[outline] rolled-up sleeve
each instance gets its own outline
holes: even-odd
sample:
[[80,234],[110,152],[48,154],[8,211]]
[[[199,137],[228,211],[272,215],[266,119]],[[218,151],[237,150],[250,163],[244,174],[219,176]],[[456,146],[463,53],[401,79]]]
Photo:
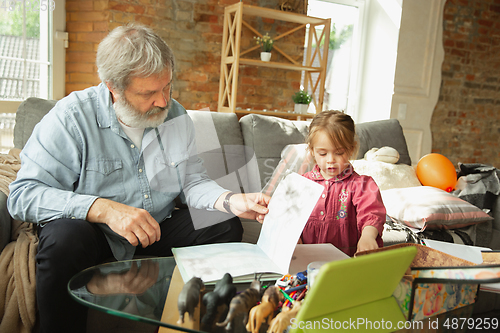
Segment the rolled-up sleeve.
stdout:
[[[49,112],[35,128],[32,135],[21,153],[21,168],[15,181],[9,185],[10,193],[8,200],[8,209],[13,218],[23,221],[35,223],[41,223],[60,218],[68,218],[85,219],[89,208],[97,198],[96,196],[75,193],[74,190],[79,180],[81,167],[81,139],[74,125],[69,121],[59,118],[55,112]],[[50,131],[43,130],[44,127],[50,128]]]

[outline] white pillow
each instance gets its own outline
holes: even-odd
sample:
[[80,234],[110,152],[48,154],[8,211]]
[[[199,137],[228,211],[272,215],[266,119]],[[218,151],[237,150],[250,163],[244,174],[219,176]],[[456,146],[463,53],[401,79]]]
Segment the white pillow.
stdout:
[[398,151],[391,147],[385,146],[381,148],[373,148],[366,152],[364,156],[364,159],[368,161],[377,161],[395,164],[399,160],[400,156]]
[[351,163],[358,174],[371,176],[381,191],[384,190],[396,188],[404,188],[408,187],[421,186],[415,171],[414,167],[404,164],[394,164],[377,161],[357,160],[353,160]]
[[418,187],[394,189],[381,191],[382,198],[387,211],[387,215],[392,219],[410,227],[417,228],[423,231],[425,228],[434,229],[448,229],[459,228],[474,224],[492,220],[494,219],[477,207],[443,190],[434,187],[426,186],[420,186]]

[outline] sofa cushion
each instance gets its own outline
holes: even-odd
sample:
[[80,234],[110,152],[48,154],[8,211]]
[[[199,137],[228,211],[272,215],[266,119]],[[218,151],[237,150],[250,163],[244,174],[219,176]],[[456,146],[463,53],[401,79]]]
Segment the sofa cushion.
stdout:
[[223,113],[204,111],[195,111],[189,110],[188,113],[192,119],[195,127],[196,135],[196,144],[199,157],[203,159],[204,165],[210,178],[214,180],[223,187],[235,192],[249,192],[252,187],[250,180],[259,178],[258,174],[253,176],[248,174],[247,164],[252,163],[253,151],[250,151],[243,143],[243,138],[236,114],[232,113]]
[[57,101],[53,100],[49,100],[31,97],[21,103],[16,112],[16,121],[14,129],[14,147],[17,148],[22,149],[31,135],[32,132],[35,126],[55,105]]
[[411,165],[411,160],[401,125],[397,119],[389,119],[383,120],[356,124],[356,133],[359,139],[359,149],[357,159],[362,159],[367,151],[373,148],[378,148],[386,146],[391,147],[397,150],[400,156],[399,159],[398,164],[404,164]]
[[255,114],[250,114],[240,118],[240,125],[244,140],[246,146],[250,147],[255,153],[258,169],[251,172],[260,174],[260,186],[251,190],[256,193],[261,190],[270,179],[281,158],[281,153],[285,146],[292,144],[297,144],[304,143],[307,135],[309,122],[301,121],[293,121],[272,116],[267,116]]

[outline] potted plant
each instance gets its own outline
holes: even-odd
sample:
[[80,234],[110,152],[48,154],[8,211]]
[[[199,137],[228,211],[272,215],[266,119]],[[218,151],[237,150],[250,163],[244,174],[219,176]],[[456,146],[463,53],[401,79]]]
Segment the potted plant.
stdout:
[[307,93],[306,91],[302,90],[300,90],[293,95],[292,98],[295,104],[294,111],[295,113],[302,114],[306,114],[310,103],[312,100],[312,96]]
[[261,46],[261,60],[264,61],[270,61],[271,55],[271,51],[273,47],[274,42],[272,38],[270,37],[268,33],[261,37],[253,37],[256,39],[256,43]]

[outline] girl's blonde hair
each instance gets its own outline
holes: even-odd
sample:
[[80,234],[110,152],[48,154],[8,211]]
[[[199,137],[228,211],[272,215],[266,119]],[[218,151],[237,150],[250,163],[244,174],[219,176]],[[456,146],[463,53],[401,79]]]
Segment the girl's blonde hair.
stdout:
[[313,119],[309,127],[309,133],[306,142],[310,150],[313,150],[314,141],[316,136],[319,131],[324,131],[329,137],[333,146],[339,148],[343,149],[350,158],[355,158],[358,150],[358,144],[355,129],[355,125],[353,119],[348,115],[340,111],[334,110],[319,112]]

